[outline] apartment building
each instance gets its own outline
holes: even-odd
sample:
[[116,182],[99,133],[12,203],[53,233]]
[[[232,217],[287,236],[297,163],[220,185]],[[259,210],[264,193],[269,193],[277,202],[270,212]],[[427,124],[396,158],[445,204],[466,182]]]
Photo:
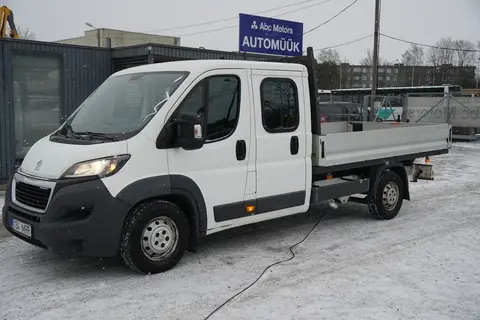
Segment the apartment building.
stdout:
[[[387,65],[379,66],[378,73],[378,87],[396,87],[419,86],[427,86],[447,84],[458,85],[465,87],[475,87],[475,66],[465,66],[463,67],[451,65],[429,66],[408,66],[401,64]],[[372,67],[363,65],[352,65],[344,63],[339,66],[341,88],[367,88],[371,87],[373,82]]]

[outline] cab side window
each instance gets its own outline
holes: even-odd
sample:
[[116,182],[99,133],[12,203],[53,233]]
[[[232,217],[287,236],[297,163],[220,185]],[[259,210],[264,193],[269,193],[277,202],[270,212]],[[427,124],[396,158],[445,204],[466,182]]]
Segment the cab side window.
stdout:
[[195,86],[178,108],[176,114],[187,113],[196,113],[203,123],[203,132],[206,142],[211,142],[224,139],[231,135],[236,128],[239,115],[240,97],[240,80],[237,76],[229,75],[221,75],[206,78]]
[[175,113],[178,115],[182,113],[186,113],[197,114],[198,117],[203,117],[204,112],[205,108],[205,85],[204,80],[195,86],[188,94],[183,101]]
[[239,104],[240,100],[239,96],[240,90],[240,80],[235,76],[215,76],[207,79],[208,86],[207,115],[207,136],[206,140],[208,141],[222,139],[230,135],[235,130],[239,114]]
[[267,78],[262,81],[260,89],[261,93],[262,122],[265,129],[268,133],[289,132],[295,131],[299,124],[299,113],[298,92],[295,84],[291,79],[273,78]]

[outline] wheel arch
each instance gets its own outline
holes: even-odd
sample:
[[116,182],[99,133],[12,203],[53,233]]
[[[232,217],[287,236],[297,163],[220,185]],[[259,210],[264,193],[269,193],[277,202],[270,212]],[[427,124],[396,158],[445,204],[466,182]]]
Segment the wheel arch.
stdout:
[[203,195],[199,187],[191,178],[181,175],[163,175],[142,179],[134,182],[128,185],[119,192],[117,198],[127,203],[132,206],[130,212],[132,212],[138,207],[151,200],[163,200],[171,202],[180,207],[187,217],[190,225],[191,234],[188,251],[196,252],[199,238],[206,235],[207,223],[206,207]]
[[371,168],[370,176],[371,186],[370,190],[369,195],[375,197],[375,191],[378,185],[381,176],[383,172],[388,170],[396,173],[402,180],[404,189],[403,192],[403,199],[410,200],[409,185],[408,176],[407,171],[403,163],[399,162],[395,162],[391,163],[385,164]]

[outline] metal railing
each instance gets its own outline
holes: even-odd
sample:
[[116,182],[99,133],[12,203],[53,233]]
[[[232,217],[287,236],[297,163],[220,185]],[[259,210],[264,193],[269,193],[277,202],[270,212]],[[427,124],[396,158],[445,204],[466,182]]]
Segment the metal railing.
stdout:
[[408,119],[413,122],[448,123],[454,127],[467,128],[480,128],[480,97],[458,93],[449,93],[447,94],[417,94],[407,95],[406,99],[405,112]]

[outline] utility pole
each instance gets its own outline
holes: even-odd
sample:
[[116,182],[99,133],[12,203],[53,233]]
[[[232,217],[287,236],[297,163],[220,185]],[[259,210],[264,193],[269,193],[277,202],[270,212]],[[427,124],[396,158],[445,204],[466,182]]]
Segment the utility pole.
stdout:
[[373,66],[372,75],[373,79],[372,83],[371,100],[371,105],[370,120],[373,120],[374,110],[374,99],[376,95],[376,91],[378,84],[378,65],[379,45],[380,23],[380,12],[381,0],[375,0],[375,5],[374,38],[373,61]]
[[415,65],[413,65],[412,68],[412,81],[411,85],[413,88],[414,84],[414,80],[415,70]]

